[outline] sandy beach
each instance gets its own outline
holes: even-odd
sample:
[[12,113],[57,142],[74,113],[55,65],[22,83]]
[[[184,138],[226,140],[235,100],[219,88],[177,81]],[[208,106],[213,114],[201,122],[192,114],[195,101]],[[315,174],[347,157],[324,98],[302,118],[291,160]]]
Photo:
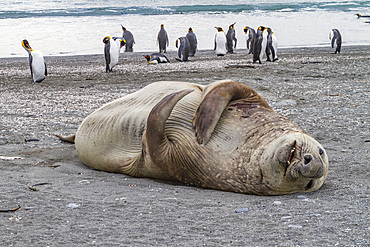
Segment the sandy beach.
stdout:
[[[120,60],[113,73],[105,73],[104,55],[46,57],[48,77],[42,83],[32,83],[27,58],[0,58],[0,69],[0,204],[1,246],[370,246],[369,187],[369,162],[370,128],[369,124],[370,58],[370,46],[344,46],[340,54],[334,54],[330,48],[299,48],[279,50],[279,60],[273,63],[252,64],[252,58],[244,49],[223,57],[216,57],[212,51],[200,51],[187,63],[176,62],[176,52],[167,53],[171,64],[148,65],[142,53],[122,53]],[[79,159],[73,145],[59,141],[53,134],[73,135],[84,118],[103,104],[135,91],[155,81],[184,81],[205,84],[224,79],[229,79],[246,84],[263,96],[275,111],[286,117],[320,142],[325,148],[329,157],[329,173],[325,184],[318,192],[271,197],[247,195],[199,188],[149,179],[143,179],[93,170],[85,166]]]

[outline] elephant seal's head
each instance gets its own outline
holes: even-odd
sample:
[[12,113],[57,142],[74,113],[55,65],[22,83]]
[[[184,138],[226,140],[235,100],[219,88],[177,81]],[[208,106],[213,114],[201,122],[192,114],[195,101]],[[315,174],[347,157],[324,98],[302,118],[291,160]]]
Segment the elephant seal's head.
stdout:
[[318,190],[322,186],[326,179],[328,170],[328,157],[322,145],[309,135],[302,132],[291,132],[280,137],[273,141],[264,152],[261,160],[266,161],[261,163],[261,170],[264,181],[274,194],[286,194],[296,192],[309,192]]

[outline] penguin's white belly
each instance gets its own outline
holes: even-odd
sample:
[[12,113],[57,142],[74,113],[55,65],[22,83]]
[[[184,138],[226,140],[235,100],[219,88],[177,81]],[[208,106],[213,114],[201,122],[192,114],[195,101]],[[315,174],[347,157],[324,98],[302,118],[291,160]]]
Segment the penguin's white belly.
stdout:
[[260,61],[262,61],[264,53],[265,53],[267,45],[267,34],[264,30],[263,34],[263,38],[261,46],[261,50],[259,58],[260,58]]
[[119,45],[116,43],[118,42],[111,39],[110,42],[110,59],[109,68],[112,69],[118,62],[120,52]]
[[333,48],[336,49],[337,49],[337,43],[336,39],[332,38],[334,39],[333,44]]
[[33,81],[35,82],[43,80],[45,77],[45,64],[43,56],[41,52],[39,51],[33,51],[31,52],[32,60],[31,66],[32,68],[32,73]]
[[225,35],[217,34],[215,38],[216,46],[215,53],[218,55],[225,55],[227,53],[226,46],[226,37]]
[[168,60],[164,57],[159,57],[160,62],[162,63],[166,63],[167,61]]
[[151,60],[150,59],[149,64],[158,64],[158,61],[156,60]]
[[272,45],[275,53],[275,57],[272,58],[275,59],[277,58],[277,54],[278,42],[276,37],[273,33],[272,36]]

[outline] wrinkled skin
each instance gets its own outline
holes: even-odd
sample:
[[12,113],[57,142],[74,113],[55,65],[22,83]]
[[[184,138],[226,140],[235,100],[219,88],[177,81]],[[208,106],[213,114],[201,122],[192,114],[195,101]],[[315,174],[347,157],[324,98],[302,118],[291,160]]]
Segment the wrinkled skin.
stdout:
[[[107,104],[94,112],[83,121],[75,136],[75,144],[79,157],[86,165],[99,170],[126,174],[137,177],[147,177],[181,182],[186,184],[208,188],[251,194],[266,195],[280,195],[298,192],[311,192],[319,189],[326,179],[328,168],[328,160],[325,150],[319,143],[288,120],[274,112],[263,98],[246,85],[231,81],[220,81],[204,86],[183,82],[159,82],[151,84],[137,92]],[[61,139],[73,141],[70,137]]]

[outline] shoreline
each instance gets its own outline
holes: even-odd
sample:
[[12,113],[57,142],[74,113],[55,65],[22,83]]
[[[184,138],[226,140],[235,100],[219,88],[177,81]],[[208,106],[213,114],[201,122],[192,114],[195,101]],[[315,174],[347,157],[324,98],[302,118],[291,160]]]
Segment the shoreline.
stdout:
[[[332,49],[329,43],[328,44],[305,46],[304,45],[291,47],[278,47],[278,53],[293,52],[291,51],[298,50],[306,49],[313,50],[328,50]],[[56,58],[79,57],[79,56],[83,57],[87,57],[104,56],[103,48],[101,53],[83,54],[70,54],[48,55],[44,55],[44,59],[52,58]],[[157,53],[159,51],[144,51],[124,52],[124,49],[121,49],[120,58],[124,56],[131,57],[139,56],[153,53]],[[348,45],[342,44],[342,50],[346,48],[353,49],[357,49],[355,48],[362,47],[366,49],[370,48],[370,44],[365,44],[353,45],[355,44]],[[26,52],[24,56],[12,56],[0,57],[0,60],[8,60],[17,59],[28,58]],[[211,49],[204,49],[196,51],[198,55],[200,53],[207,54],[211,55],[215,52]],[[247,48],[241,48],[236,49],[236,54],[247,54]],[[171,50],[166,54],[173,54],[171,53],[177,54],[177,50]]]
[[[127,54],[123,53],[113,73],[105,73],[104,54],[47,57],[48,75],[42,83],[31,83],[27,57],[0,59],[0,131],[0,155],[1,183],[0,210],[13,209],[20,205],[19,210],[0,213],[4,233],[0,238],[3,245],[28,246],[92,245],[105,246],[118,244],[134,246],[175,245],[247,246],[251,245],[268,246],[311,246],[326,245],[365,246],[370,244],[368,221],[369,181],[368,156],[370,133],[369,120],[370,46],[344,46],[341,54],[332,54],[333,50],[327,47],[278,49],[279,60],[273,63],[253,64],[251,55],[246,55],[245,49],[223,57],[216,57],[211,50],[198,52],[190,62],[184,63],[175,61],[176,52],[169,52],[170,64],[148,65],[140,53]],[[178,80],[204,84],[223,79],[229,79],[243,83],[251,87],[264,97],[273,109],[294,123],[321,143],[327,151],[329,159],[329,171],[327,180],[319,191],[272,197],[248,195],[204,189],[150,179],[132,177],[93,170],[82,164],[73,145],[60,142],[53,134],[73,134],[86,116],[104,104],[159,80]],[[226,67],[233,64],[249,65],[242,68]],[[30,139],[39,140],[25,142]]]

